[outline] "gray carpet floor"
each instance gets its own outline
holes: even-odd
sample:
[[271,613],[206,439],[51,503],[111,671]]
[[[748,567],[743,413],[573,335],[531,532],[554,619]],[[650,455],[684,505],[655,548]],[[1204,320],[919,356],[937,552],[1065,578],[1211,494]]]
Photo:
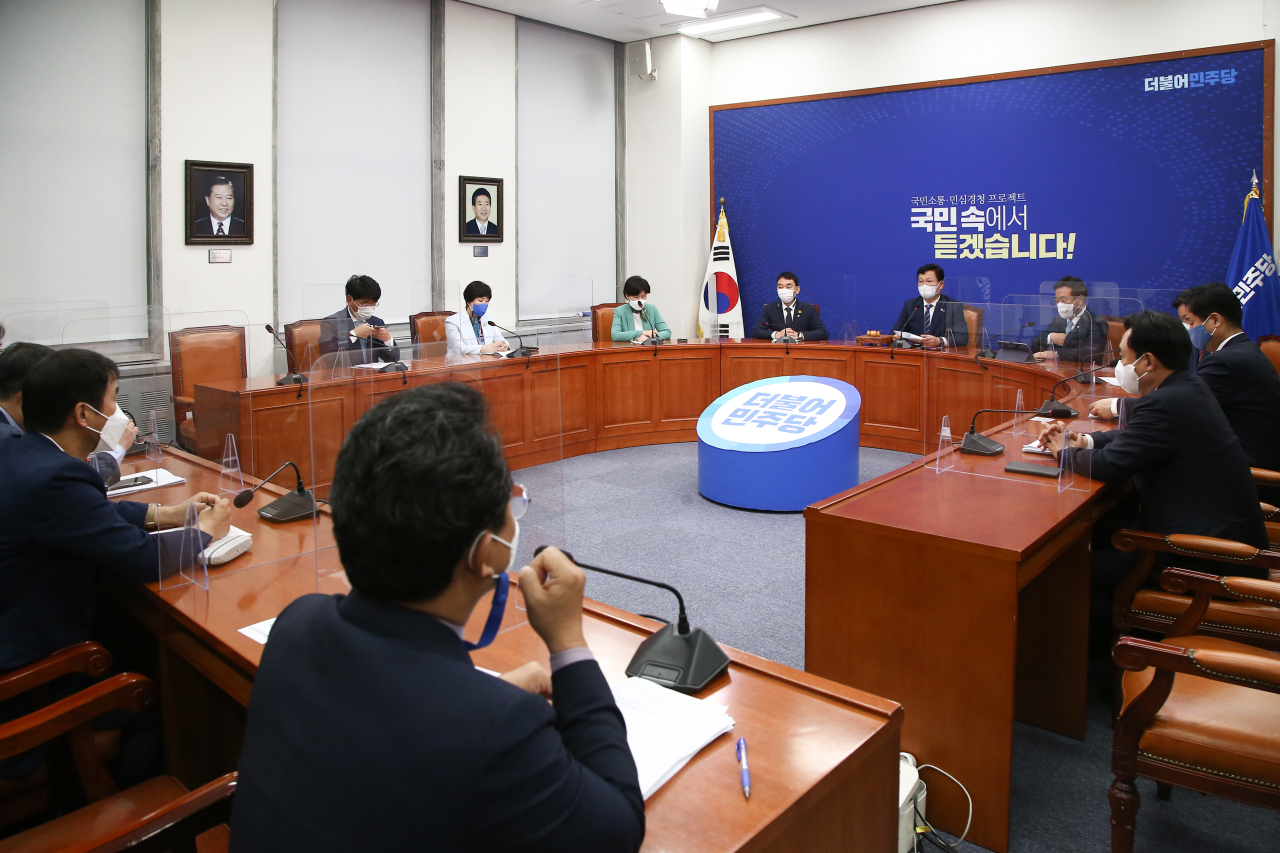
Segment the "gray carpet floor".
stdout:
[[[804,667],[804,520],[802,514],[746,511],[719,505],[697,494],[697,443],[679,443],[602,452],[516,471],[513,478],[527,486],[533,500],[522,524],[520,561],[527,562],[538,544],[557,544],[583,562],[644,575],[674,585],[685,598],[690,621],[724,643],[800,669]],[[1010,853],[1049,853],[1110,850],[1107,795],[1111,737],[1108,705],[1096,697],[1090,703],[1088,735],[1084,743],[1018,723],[1015,730]],[[1250,853],[1280,850],[1280,813],[1176,789],[1170,803],[1156,800],[1154,783],[1139,780],[1143,802],[1138,816],[1137,853],[1200,853],[1205,850]],[[668,592],[588,572],[586,595],[627,610],[672,620],[677,606]],[[909,454],[863,448],[860,452],[860,482],[877,477],[916,457]],[[984,849],[965,842],[957,849],[977,852]]]

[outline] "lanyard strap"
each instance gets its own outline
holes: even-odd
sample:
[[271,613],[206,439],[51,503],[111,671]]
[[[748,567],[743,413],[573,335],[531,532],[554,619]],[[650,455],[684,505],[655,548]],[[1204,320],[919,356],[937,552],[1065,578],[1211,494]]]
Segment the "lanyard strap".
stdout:
[[504,571],[497,576],[497,584],[488,617],[479,640],[473,643],[464,639],[463,644],[470,651],[483,648],[491,644],[495,638],[502,621],[510,585],[510,575]]

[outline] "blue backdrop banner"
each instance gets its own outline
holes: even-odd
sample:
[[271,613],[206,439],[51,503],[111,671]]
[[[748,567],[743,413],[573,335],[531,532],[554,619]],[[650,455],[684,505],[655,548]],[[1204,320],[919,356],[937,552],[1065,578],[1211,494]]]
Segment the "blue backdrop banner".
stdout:
[[776,273],[790,269],[799,275],[805,301],[818,303],[832,336],[891,328],[905,300],[916,296],[916,268],[937,262],[946,272],[945,294],[975,305],[1025,301],[1051,292],[1055,280],[1070,274],[1090,283],[1098,314],[1111,313],[1102,300],[1138,299],[1144,306],[1169,312],[1172,295],[1191,285],[1221,279],[1240,228],[1240,200],[1255,169],[1264,174],[1264,52],[1258,49],[986,82],[742,108],[719,108],[714,113],[714,189],[731,219],[746,329],[753,327],[765,302],[774,300]]

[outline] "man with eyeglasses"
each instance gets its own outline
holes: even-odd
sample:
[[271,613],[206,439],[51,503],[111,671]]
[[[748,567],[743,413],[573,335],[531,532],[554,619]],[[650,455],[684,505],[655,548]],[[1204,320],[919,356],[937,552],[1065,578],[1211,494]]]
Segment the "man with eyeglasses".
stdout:
[[374,315],[381,296],[381,288],[377,281],[366,275],[353,275],[347,280],[345,288],[347,305],[344,309],[323,319],[318,344],[321,357],[347,350],[356,364],[364,364],[376,361],[394,361],[399,358],[398,349],[393,346],[393,337],[382,319]]
[[[306,595],[287,606],[274,624],[254,681],[232,820],[232,851],[397,851],[406,849],[635,852],[644,838],[644,806],[622,716],[583,635],[583,572],[559,551],[548,547],[518,572],[529,625],[548,646],[550,671],[532,662],[498,678],[474,668],[467,651],[486,645],[498,632],[529,494],[513,484],[481,393],[457,382],[409,389],[375,406],[354,426],[339,454],[330,496],[334,536],[352,592],[345,596]],[[489,617],[478,641],[467,641],[464,630],[475,606],[491,598]]]
[[1087,311],[1088,290],[1083,280],[1073,276],[1065,276],[1056,283],[1054,292],[1057,315],[1032,342],[1034,357],[1041,361],[1092,362],[1103,356],[1108,339],[1108,322]]

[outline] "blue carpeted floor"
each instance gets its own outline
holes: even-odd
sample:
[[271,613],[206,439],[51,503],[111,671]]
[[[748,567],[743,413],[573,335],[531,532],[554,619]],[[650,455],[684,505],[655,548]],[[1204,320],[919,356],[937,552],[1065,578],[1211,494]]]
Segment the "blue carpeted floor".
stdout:
[[[683,443],[602,452],[513,472],[516,480],[528,486],[533,501],[522,525],[521,562],[527,562],[537,544],[559,544],[585,563],[641,574],[673,584],[684,595],[691,624],[707,629],[718,641],[800,669],[804,667],[804,520],[802,514],[754,512],[725,507],[702,498],[697,491],[697,444]],[[1020,724],[1015,729],[1012,807],[1011,853],[1109,851],[1108,789],[1111,734],[1108,706],[1097,698],[1091,703],[1088,736],[1084,743]],[[1154,784],[1142,780],[1136,851],[1168,853],[1223,851],[1250,853],[1280,850],[1280,813],[1177,790],[1169,803],[1156,800]],[[634,612],[673,620],[677,607],[670,593],[588,572],[587,595]],[[872,479],[915,458],[909,454],[863,448],[860,452],[860,481]],[[959,849],[976,852],[983,849],[967,843]]]

